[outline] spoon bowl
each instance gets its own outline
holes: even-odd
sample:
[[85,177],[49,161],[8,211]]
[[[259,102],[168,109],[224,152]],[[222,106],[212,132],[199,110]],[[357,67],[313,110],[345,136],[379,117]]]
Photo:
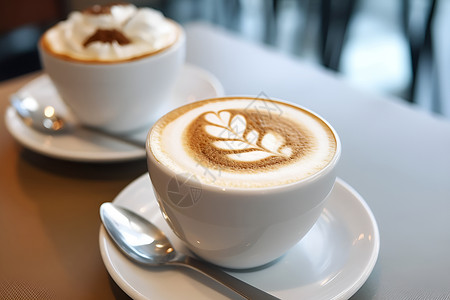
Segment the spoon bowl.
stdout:
[[21,95],[13,94],[10,99],[11,104],[18,114],[27,125],[39,131],[49,134],[65,131],[68,129],[67,122],[62,118],[58,115],[54,107],[49,105],[43,107],[36,99],[30,96],[26,95]]
[[114,205],[110,203],[103,203],[100,209],[100,214],[102,221],[110,236],[123,252],[136,262],[146,265],[155,266],[168,263],[175,257],[176,253],[170,242],[164,234],[154,225],[139,215],[131,211]]
[[201,273],[232,290],[241,296],[247,299],[277,299],[277,298],[257,288],[230,275],[218,267],[190,256],[177,252],[162,231],[143,217],[125,208],[117,206],[112,203],[103,203],[100,208],[100,216],[106,230],[119,249],[129,258],[133,261],[143,265],[156,267],[159,266],[170,265],[187,267]]

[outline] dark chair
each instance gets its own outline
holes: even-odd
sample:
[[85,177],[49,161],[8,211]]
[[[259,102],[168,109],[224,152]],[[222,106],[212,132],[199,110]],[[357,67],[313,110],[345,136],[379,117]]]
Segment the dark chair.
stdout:
[[43,0],[39,1],[29,0],[18,0],[14,1],[0,1],[0,81],[14,77],[26,73],[40,69],[37,48],[37,43],[41,34],[57,21],[63,18],[65,14],[64,5],[64,1],[50,0]]

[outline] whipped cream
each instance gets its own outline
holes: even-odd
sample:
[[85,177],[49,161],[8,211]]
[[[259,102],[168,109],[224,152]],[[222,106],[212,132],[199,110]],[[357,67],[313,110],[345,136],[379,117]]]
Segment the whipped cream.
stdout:
[[[112,5],[109,13],[94,14],[86,12],[72,12],[67,20],[59,22],[45,33],[43,40],[46,46],[55,54],[66,56],[76,60],[114,62],[126,60],[157,52],[170,46],[176,41],[180,30],[176,23],[164,17],[162,13],[150,8],[139,8],[130,4]],[[123,34],[130,42],[122,45],[116,41],[108,42],[96,41],[86,44],[84,43],[99,30],[115,30]]]

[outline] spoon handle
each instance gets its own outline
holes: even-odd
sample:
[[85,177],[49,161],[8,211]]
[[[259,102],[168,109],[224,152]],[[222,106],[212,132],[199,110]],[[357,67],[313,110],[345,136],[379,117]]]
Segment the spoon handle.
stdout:
[[219,283],[227,287],[232,290],[246,299],[259,299],[257,300],[280,299],[276,297],[255,287],[228,274],[224,271],[217,267],[205,262],[196,259],[188,256],[186,256],[182,261],[178,261],[184,266],[196,270]]

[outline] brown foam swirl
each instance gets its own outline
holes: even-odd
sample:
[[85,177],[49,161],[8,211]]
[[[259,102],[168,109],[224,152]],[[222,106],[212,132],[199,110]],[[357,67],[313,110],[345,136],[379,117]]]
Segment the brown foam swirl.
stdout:
[[116,29],[97,29],[95,32],[84,41],[83,46],[86,47],[95,42],[110,43],[116,42],[120,45],[126,45],[131,43],[130,39],[129,39],[120,31]]
[[234,171],[259,171],[265,169],[275,169],[292,163],[305,156],[317,147],[316,139],[313,133],[307,128],[289,119],[260,111],[244,109],[229,109],[216,112],[205,112],[192,121],[184,133],[185,148],[200,163],[211,168]]

